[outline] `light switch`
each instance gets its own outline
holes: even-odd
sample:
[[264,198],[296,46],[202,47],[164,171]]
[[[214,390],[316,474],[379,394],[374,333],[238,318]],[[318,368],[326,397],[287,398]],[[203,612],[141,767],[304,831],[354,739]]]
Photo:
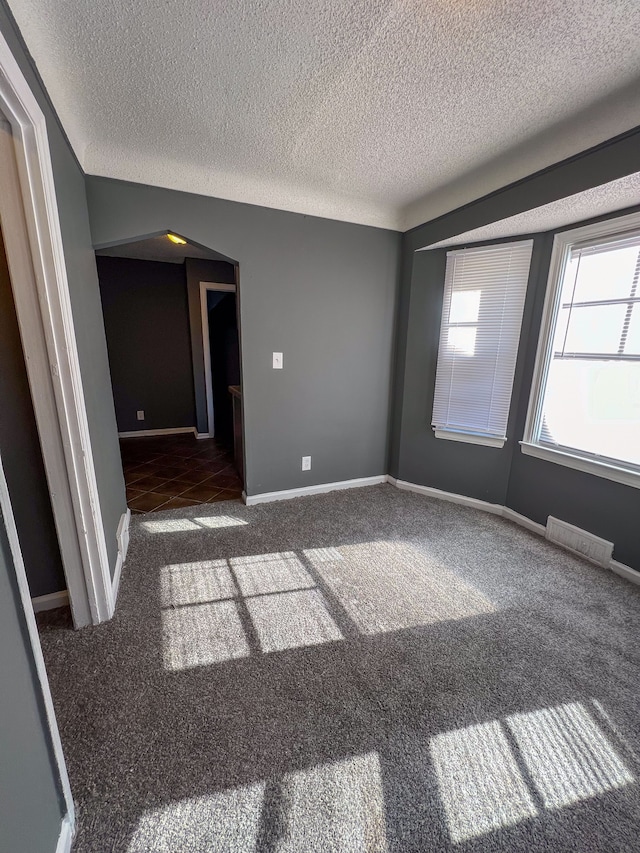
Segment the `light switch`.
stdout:
[[303,456],[302,459],[302,470],[305,471],[311,470],[311,456]]
[[145,419],[145,415],[143,410],[138,410],[137,413],[137,420],[142,421]]
[[283,353],[273,352],[273,369],[283,369]]

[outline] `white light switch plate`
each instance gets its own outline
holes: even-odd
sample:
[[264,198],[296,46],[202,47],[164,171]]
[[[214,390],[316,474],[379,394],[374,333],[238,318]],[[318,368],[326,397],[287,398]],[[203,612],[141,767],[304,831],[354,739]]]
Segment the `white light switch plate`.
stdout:
[[283,369],[283,353],[273,352],[273,369]]
[[142,410],[138,410],[137,413],[137,420],[142,421],[145,419],[144,411]]
[[311,470],[311,456],[303,456],[302,459],[302,471]]

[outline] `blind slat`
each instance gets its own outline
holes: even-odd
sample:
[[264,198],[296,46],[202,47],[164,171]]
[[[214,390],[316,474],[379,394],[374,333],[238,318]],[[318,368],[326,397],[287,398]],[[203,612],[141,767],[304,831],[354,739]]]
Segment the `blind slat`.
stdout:
[[458,250],[447,253],[444,294],[433,409],[432,425],[435,429],[471,432],[493,438],[505,438],[533,241],[529,240],[495,246]]

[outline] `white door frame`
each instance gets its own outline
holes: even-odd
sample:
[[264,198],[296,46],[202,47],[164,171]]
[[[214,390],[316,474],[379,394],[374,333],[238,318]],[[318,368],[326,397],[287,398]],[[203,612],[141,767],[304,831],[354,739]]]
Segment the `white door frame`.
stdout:
[[19,229],[4,221],[5,245],[12,280],[19,275],[20,287],[14,287],[14,297],[35,413],[74,620],[76,627],[98,623],[113,616],[114,599],[79,363],[45,118],[4,38],[0,32],[0,110],[11,126],[16,170],[13,183],[6,162],[0,162],[4,180],[18,192],[24,218],[21,247]]
[[28,636],[33,656],[36,674],[40,687],[58,775],[67,812],[62,818],[61,829],[57,847],[58,851],[70,851],[75,828],[75,810],[51,693],[40,643],[38,630],[31,601],[29,588],[6,480],[2,463],[0,458],[0,508],[6,531],[16,576],[20,598],[28,630]]
[[205,381],[208,431],[208,437],[213,438],[215,434],[212,375],[207,298],[207,291],[215,291],[231,293],[237,293],[237,288],[235,284],[200,281],[200,302],[202,326]]

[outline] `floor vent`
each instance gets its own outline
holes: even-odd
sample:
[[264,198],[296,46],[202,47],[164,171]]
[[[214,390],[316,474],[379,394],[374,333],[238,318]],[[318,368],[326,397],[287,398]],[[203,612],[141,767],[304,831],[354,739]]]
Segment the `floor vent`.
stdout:
[[587,558],[592,561],[604,567],[608,567],[612,558],[613,543],[607,541],[559,519],[549,516],[547,521],[546,532],[546,538],[551,541]]

